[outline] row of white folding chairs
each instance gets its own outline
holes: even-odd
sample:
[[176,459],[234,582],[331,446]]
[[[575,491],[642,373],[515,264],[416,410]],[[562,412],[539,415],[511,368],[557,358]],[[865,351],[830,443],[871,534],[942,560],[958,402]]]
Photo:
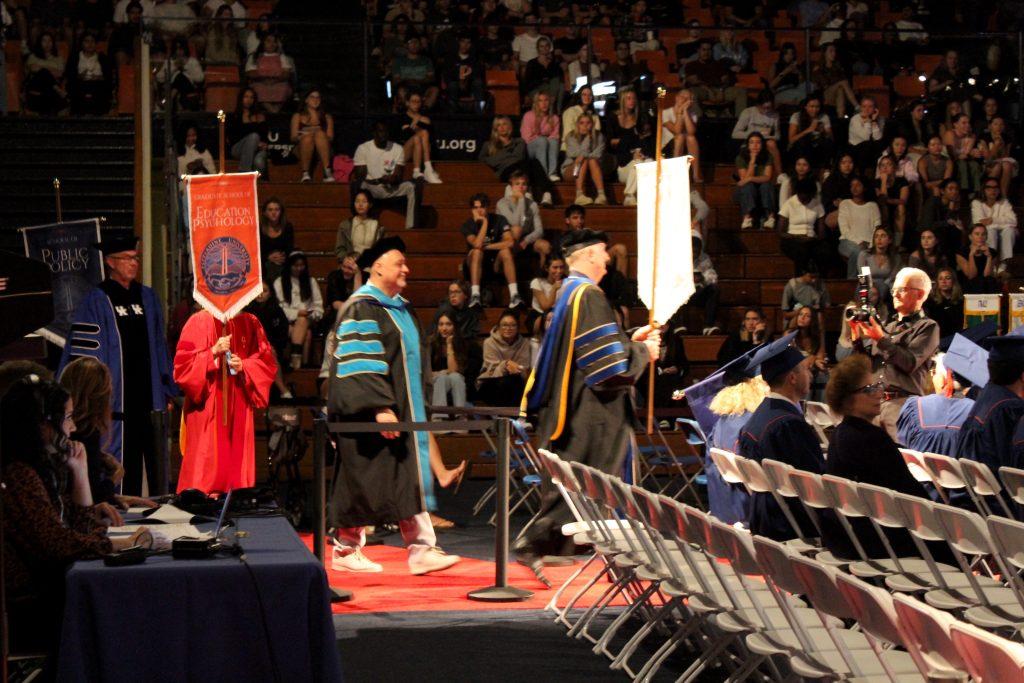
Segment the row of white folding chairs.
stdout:
[[[1020,575],[1024,567],[1024,523],[998,515],[983,516],[978,513],[869,484],[855,482],[839,477],[805,472],[769,459],[758,463],[718,449],[711,454],[727,481],[739,482],[752,492],[773,494],[789,519],[793,519],[786,500],[797,500],[821,532],[822,515],[833,514],[859,557],[841,558],[821,549],[818,540],[806,535],[789,543],[796,551],[812,554],[822,561],[888,588],[892,592],[920,594],[929,605],[957,614],[972,624],[1018,638],[1024,625],[1024,583]],[[867,519],[888,557],[884,559],[868,558],[850,522],[855,519]],[[889,542],[886,529],[906,529],[919,556],[900,557]],[[946,543],[956,565],[937,562],[928,543]]]
[[909,470],[917,480],[934,487],[942,501],[946,503],[952,502],[958,494],[966,494],[977,510],[986,515],[998,514],[1012,518],[1018,517],[1008,503],[1007,498],[1019,505],[1024,505],[1024,470],[1007,466],[1000,467],[997,476],[986,464],[968,459],[960,459],[940,454],[900,448],[900,451]]
[[[955,620],[952,616],[906,595],[895,595],[781,544],[721,523],[700,510],[644,490],[577,463],[565,463],[552,454],[541,451],[554,478],[572,504],[596,547],[617,566],[630,566],[641,593],[596,641],[595,651],[611,655],[613,668],[622,668],[639,680],[648,680],[676,648],[686,643],[695,657],[679,680],[690,680],[713,663],[729,669],[730,680],[741,680],[754,675],[778,679],[794,675],[812,679],[919,680],[935,677],[964,678],[967,671],[978,680],[1024,680],[1024,646]],[[629,667],[629,659],[644,640],[667,623],[676,627],[644,666],[634,673]],[[607,650],[610,639],[643,605],[653,612],[616,655]],[[855,619],[863,632],[844,629],[843,619]],[[809,597],[813,612],[797,598]]]

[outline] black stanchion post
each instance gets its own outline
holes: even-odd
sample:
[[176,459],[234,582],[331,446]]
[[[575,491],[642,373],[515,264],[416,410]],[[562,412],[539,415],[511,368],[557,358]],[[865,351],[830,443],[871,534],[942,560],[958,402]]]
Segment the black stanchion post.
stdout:
[[155,470],[152,475],[152,480],[147,481],[150,496],[162,496],[168,493],[169,476],[169,456],[170,452],[168,441],[169,414],[165,411],[151,411],[151,422],[153,430],[153,439],[156,450],[155,465]]
[[507,579],[509,544],[509,515],[508,504],[509,500],[510,428],[510,418],[499,418],[497,422],[497,435],[498,443],[495,502],[496,506],[495,557],[495,585],[472,591],[466,596],[472,600],[491,602],[503,602],[524,601],[533,596],[533,591],[508,586]]
[[313,507],[313,551],[316,557],[322,562],[324,561],[326,528],[325,523],[326,496],[325,489],[325,453],[327,445],[327,427],[324,418],[317,418],[314,423],[313,460],[313,480],[312,485]]

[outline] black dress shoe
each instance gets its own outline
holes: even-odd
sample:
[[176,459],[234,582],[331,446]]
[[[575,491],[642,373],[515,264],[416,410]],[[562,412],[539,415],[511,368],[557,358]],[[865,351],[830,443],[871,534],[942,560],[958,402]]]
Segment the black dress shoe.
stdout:
[[544,566],[540,556],[528,549],[516,549],[514,552],[515,558],[518,563],[529,568],[535,575],[538,580],[548,589],[552,588],[552,584],[544,574],[543,570]]

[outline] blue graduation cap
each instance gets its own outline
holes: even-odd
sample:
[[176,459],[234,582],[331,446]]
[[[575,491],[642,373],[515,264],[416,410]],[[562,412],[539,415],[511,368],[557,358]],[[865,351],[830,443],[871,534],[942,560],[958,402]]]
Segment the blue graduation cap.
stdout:
[[[939,349],[943,352],[948,352],[953,342],[955,336],[961,336],[974,343],[980,345],[983,341],[997,333],[998,327],[994,321],[990,320],[986,320],[959,332],[954,335],[949,335],[940,339]],[[1024,334],[1024,325],[1020,329]]]
[[696,420],[705,434],[709,435],[719,417],[710,410],[710,404],[718,393],[724,388],[752,378],[758,374],[756,365],[751,370],[750,361],[760,349],[764,348],[767,344],[762,344],[739,356],[722,367],[706,378],[685,389],[683,395],[686,399]]
[[790,371],[800,363],[804,361],[805,357],[792,343],[796,335],[794,331],[773,342],[761,347],[748,363],[748,371],[752,371],[760,365],[760,373],[763,379],[770,384],[773,380]]
[[990,379],[987,362],[989,357],[989,352],[962,333],[956,333],[943,359],[944,366],[967,380],[980,389],[987,385]]

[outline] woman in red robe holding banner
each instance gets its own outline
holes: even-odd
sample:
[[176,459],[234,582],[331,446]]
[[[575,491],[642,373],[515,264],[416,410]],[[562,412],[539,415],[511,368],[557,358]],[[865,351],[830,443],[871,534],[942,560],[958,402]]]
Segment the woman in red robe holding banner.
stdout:
[[[174,357],[174,377],[185,396],[180,443],[183,456],[177,491],[194,488],[207,493],[229,491],[234,488],[251,487],[255,484],[255,443],[253,410],[267,407],[269,394],[277,369],[274,353],[257,318],[249,313],[240,313],[224,324],[204,309],[190,316],[183,330]],[[226,383],[221,364],[228,364]]]

